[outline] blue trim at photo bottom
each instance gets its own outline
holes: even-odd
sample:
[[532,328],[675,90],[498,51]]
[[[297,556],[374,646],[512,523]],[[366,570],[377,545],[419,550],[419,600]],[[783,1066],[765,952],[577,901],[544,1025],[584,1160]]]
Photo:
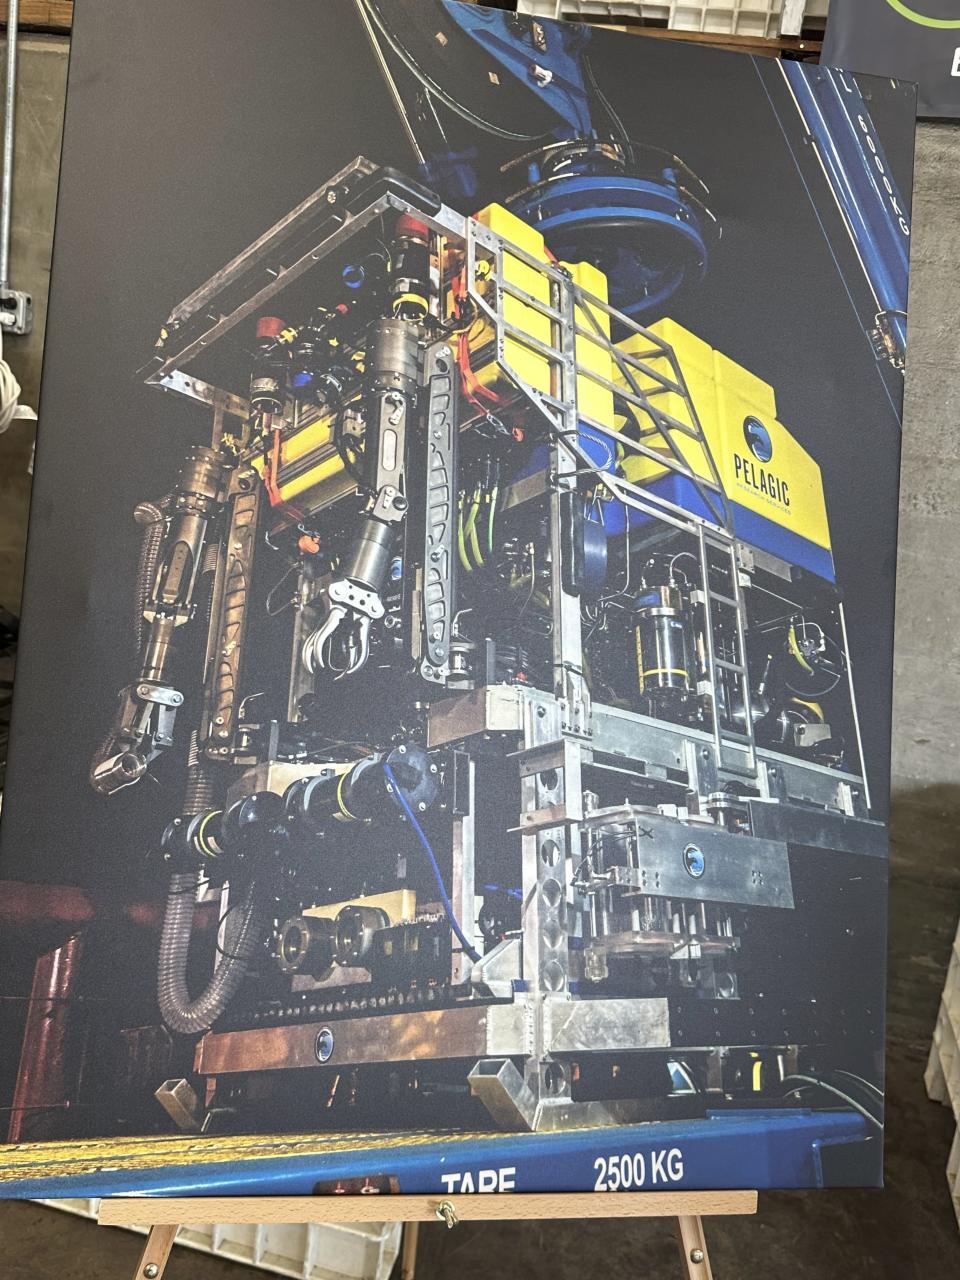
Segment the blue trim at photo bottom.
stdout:
[[[349,1182],[352,1192],[367,1178],[380,1187],[389,1179],[393,1190],[407,1194],[450,1194],[479,1189],[527,1192],[581,1192],[599,1190],[642,1190],[793,1189],[822,1187],[830,1181],[824,1170],[824,1154],[831,1148],[855,1149],[875,1138],[863,1117],[852,1110],[821,1112],[798,1110],[717,1112],[698,1120],[657,1122],[546,1134],[448,1135],[364,1135],[346,1150],[340,1133],[335,1151],[197,1164],[136,1169],[109,1167],[98,1172],[0,1182],[0,1198],[89,1198],[118,1196],[307,1195],[335,1191],[337,1182]],[[87,1164],[80,1149],[76,1160]]]

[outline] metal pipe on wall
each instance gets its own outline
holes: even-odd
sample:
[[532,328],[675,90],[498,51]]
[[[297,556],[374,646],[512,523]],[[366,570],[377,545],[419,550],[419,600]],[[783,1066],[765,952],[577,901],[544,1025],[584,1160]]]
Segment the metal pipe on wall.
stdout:
[[9,288],[9,270],[12,208],[12,199],[18,39],[19,0],[8,0],[6,72],[4,112],[2,171],[2,186],[0,190],[0,289]]

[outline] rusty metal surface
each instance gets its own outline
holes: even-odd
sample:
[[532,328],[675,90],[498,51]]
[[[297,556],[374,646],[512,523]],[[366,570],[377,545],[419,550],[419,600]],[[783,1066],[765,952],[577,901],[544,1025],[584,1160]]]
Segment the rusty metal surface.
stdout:
[[70,1101],[70,1062],[74,1036],[74,1000],[77,978],[83,955],[83,937],[76,933],[61,946],[40,956],[36,962],[7,1137],[7,1142],[16,1143],[27,1137],[42,1137],[44,1124],[52,1109],[60,1110]]
[[332,1032],[332,1049],[323,1064],[334,1068],[344,1064],[402,1062],[507,1055],[523,1052],[524,1008],[515,1004],[436,1010],[314,1022],[298,1025],[206,1034],[197,1047],[195,1069],[199,1074],[208,1075],[319,1067],[318,1038],[324,1032]]

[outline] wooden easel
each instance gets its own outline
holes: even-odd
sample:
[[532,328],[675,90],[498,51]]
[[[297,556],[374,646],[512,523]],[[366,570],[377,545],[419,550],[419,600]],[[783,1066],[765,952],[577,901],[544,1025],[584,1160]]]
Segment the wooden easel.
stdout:
[[400,1221],[405,1224],[400,1262],[401,1280],[414,1280],[419,1223],[441,1221],[451,1228],[461,1221],[634,1217],[675,1217],[678,1242],[687,1280],[713,1280],[701,1219],[706,1216],[755,1214],[758,1194],[754,1191],[678,1192],[643,1193],[462,1195],[449,1197],[417,1195],[292,1197],[124,1198],[101,1200],[99,1219],[100,1225],[125,1226],[151,1224],[149,1235],[132,1280],[161,1280],[180,1226],[214,1223],[332,1223]]

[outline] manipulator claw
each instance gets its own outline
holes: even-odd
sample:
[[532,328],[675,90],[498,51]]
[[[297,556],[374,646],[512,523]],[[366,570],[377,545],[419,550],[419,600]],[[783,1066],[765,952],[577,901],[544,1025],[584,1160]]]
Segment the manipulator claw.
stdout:
[[157,682],[141,681],[120,691],[118,709],[111,731],[92,761],[89,778],[93,788],[102,794],[110,795],[139,781],[149,765],[162,751],[173,744],[173,731],[177,708],[182,704],[183,696],[179,691]]
[[301,659],[306,672],[313,674],[325,668],[336,670],[343,676],[355,673],[364,666],[369,656],[371,626],[384,616],[385,610],[381,594],[388,572],[395,531],[395,527],[370,515],[365,520],[340,577],[334,578],[325,591],[326,614],[322,624],[308,635],[301,649]]
[[333,656],[334,643],[339,642],[343,657],[340,675],[352,674],[365,664],[369,655],[369,641],[372,622],[383,617],[385,610],[379,594],[346,579],[337,579],[331,583],[326,593],[327,613],[323,623],[309,634],[302,647],[302,661],[305,668],[311,675],[325,668],[336,670],[338,665]]

